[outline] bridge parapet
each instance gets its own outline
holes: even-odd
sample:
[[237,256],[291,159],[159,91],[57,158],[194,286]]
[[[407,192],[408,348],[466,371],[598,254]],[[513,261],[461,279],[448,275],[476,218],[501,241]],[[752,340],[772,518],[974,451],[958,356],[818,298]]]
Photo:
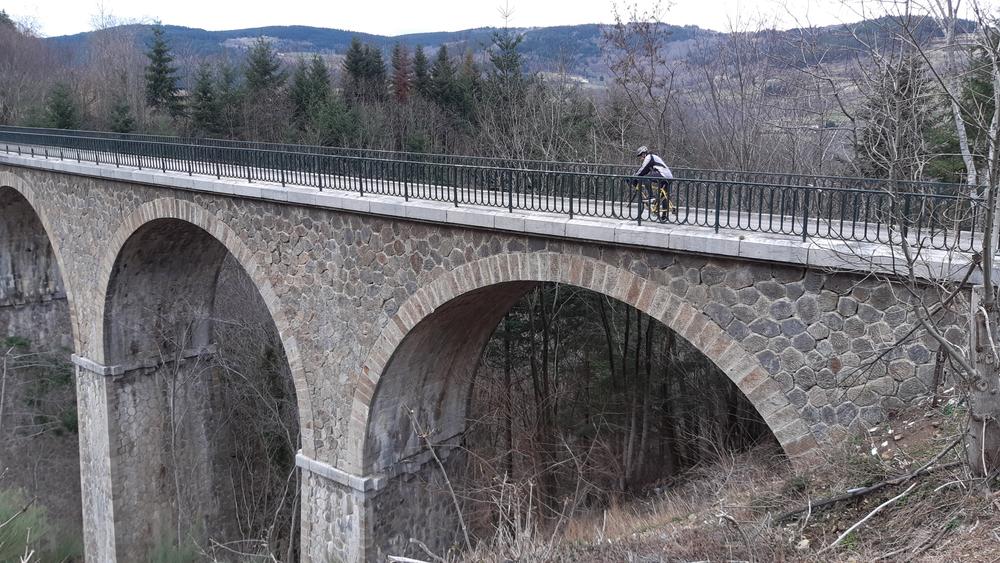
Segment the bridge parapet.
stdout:
[[641,223],[658,220],[667,224],[754,233],[784,235],[808,239],[895,244],[905,239],[917,248],[966,252],[976,251],[986,218],[982,199],[969,195],[963,185],[826,177],[701,171],[691,177],[679,177],[666,183],[651,177],[632,177],[625,171],[600,165],[576,165],[532,167],[512,163],[507,167],[466,162],[470,157],[443,157],[437,160],[418,160],[410,153],[355,156],[339,148],[333,155],[323,148],[211,140],[190,141],[176,138],[9,128],[0,128],[5,152],[93,162],[99,164],[195,174],[269,183],[400,197],[409,199],[523,211],[540,211],[572,217],[610,218]]
[[[263,180],[249,181],[232,178],[214,178],[210,175],[108,164],[106,157],[75,161],[63,155],[20,152],[0,153],[0,163],[65,173],[190,191],[353,212],[432,223],[611,244],[775,262],[818,268],[893,275],[910,275],[907,261],[898,245],[890,242],[800,236],[795,233],[775,233],[742,230],[730,227],[713,228],[695,224],[634,222],[627,217],[596,217],[534,209],[505,210],[494,205],[474,202],[459,206],[450,201],[413,199],[396,194],[397,186],[385,187],[376,182],[368,182],[368,190],[314,189],[310,187]],[[920,247],[918,239],[912,241],[921,258],[912,264],[914,276],[928,279],[963,280],[975,253],[960,248],[973,248],[972,234],[963,230],[953,248]],[[983,276],[977,270],[967,280],[972,283],[979,283]],[[939,240],[947,240],[947,233],[939,233]]]

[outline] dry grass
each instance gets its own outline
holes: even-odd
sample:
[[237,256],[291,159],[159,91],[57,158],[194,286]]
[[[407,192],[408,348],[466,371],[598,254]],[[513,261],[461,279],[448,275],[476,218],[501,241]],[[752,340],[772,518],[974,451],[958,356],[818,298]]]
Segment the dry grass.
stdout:
[[[761,448],[745,454],[722,456],[685,474],[682,479],[660,485],[645,498],[613,505],[604,510],[577,515],[554,530],[536,526],[517,537],[517,550],[510,550],[505,540],[484,544],[465,559],[469,561],[760,561],[1000,561],[1000,493],[995,497],[988,484],[971,480],[962,467],[937,471],[899,487],[889,487],[872,495],[807,512],[785,523],[775,523],[776,515],[849,490],[908,473],[930,459],[958,435],[964,415],[953,403],[940,406],[911,409],[845,443],[810,473],[798,474],[772,450]],[[911,492],[884,508],[833,548],[828,548],[840,535],[878,506],[912,486]],[[955,450],[939,463],[954,461],[961,452]]]

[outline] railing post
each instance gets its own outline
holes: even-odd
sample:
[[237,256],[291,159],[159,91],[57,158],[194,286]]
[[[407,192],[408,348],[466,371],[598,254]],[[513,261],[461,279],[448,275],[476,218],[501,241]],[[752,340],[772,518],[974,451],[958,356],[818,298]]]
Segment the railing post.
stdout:
[[280,160],[282,161],[279,165],[280,178],[280,182],[283,188],[286,184],[285,174],[285,170],[284,157]]
[[406,165],[409,163],[403,162],[399,164],[399,165],[402,170],[401,178],[403,183],[404,193],[404,201],[409,202],[409,176],[406,172]]
[[638,180],[634,187],[635,191],[633,195],[638,204],[637,223],[640,227],[642,224],[642,214],[645,204],[644,198],[641,189],[641,184],[640,184],[642,180]]
[[807,239],[808,233],[809,205],[811,188],[808,187],[804,188],[802,221],[802,240],[804,243]]
[[507,183],[508,199],[508,210],[511,214],[513,211],[513,186],[514,182],[513,177],[513,172],[509,171],[507,172],[508,179]]
[[723,184],[717,182],[716,187],[715,210],[715,216],[714,229],[715,233],[718,233],[720,229],[721,201],[721,189]]
[[572,182],[570,186],[569,203],[569,218],[573,220],[574,214],[573,194],[576,182]]

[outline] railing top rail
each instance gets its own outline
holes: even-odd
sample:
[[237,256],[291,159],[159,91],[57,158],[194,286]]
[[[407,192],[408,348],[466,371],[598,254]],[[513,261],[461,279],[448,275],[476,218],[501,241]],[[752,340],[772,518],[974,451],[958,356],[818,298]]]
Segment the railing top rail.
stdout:
[[[171,136],[152,134],[137,134],[13,126],[0,126],[0,130],[29,132],[61,135],[73,137],[106,138],[203,146],[217,146],[216,143],[253,150],[264,150],[280,152],[300,152],[304,154],[351,153],[376,156],[359,156],[355,158],[374,158],[379,160],[412,162],[408,158],[453,161],[435,163],[462,166],[485,166],[481,164],[469,164],[461,161],[494,162],[493,168],[512,170],[531,170],[572,173],[581,173],[577,170],[565,170],[564,167],[593,169],[582,173],[612,175],[631,176],[632,166],[625,164],[557,161],[432,153],[359,148],[233,140],[209,137],[205,138]],[[796,178],[815,182],[860,183],[872,185],[899,185],[961,190],[970,188],[967,184],[918,180],[894,180],[834,175],[822,175],[795,173],[675,167],[674,172],[704,175],[743,175],[749,177],[767,177]],[[785,182],[765,182],[746,180],[747,184],[796,185]],[[530,165],[553,167],[563,167],[557,170],[531,168]],[[833,186],[821,186],[825,189],[833,189]],[[597,171],[603,168],[613,171]],[[351,154],[338,156],[355,156]]]

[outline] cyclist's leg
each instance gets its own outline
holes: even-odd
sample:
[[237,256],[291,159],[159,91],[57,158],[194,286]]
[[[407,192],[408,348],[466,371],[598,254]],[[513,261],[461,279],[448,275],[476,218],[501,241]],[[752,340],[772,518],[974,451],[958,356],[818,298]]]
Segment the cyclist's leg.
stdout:
[[677,206],[673,204],[670,200],[670,192],[672,185],[672,181],[668,179],[664,181],[663,190],[665,199],[667,200],[667,205],[668,213],[672,213],[676,215],[678,213]]
[[670,207],[668,184],[666,181],[658,181],[658,203],[659,219],[663,221],[667,220]]
[[635,186],[635,191],[632,197],[636,197],[639,201],[638,213],[641,215],[645,210],[649,209],[649,194],[648,189],[644,182],[639,181]]
[[650,220],[660,217],[659,216],[662,212],[661,202],[658,196],[658,189],[654,182],[650,182],[646,187],[647,191],[647,198]]

